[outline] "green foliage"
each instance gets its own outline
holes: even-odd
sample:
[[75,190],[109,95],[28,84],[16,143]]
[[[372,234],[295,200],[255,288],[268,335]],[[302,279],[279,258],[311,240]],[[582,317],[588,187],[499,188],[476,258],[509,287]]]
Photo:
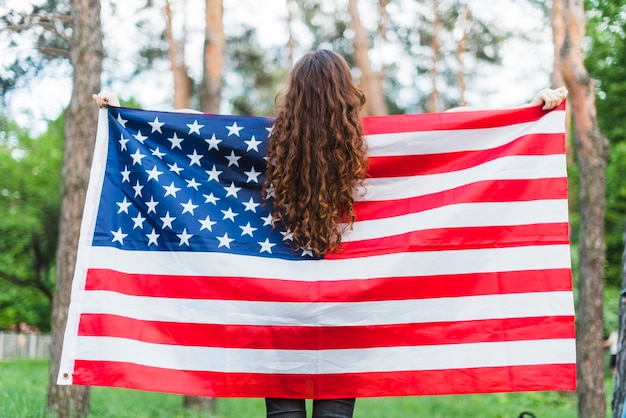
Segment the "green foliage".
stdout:
[[626,118],[626,108],[622,103],[626,90],[626,0],[617,0],[609,2],[596,0],[588,0],[585,5],[589,11],[587,29],[589,44],[585,63],[591,76],[597,81],[597,98],[596,103],[598,122],[601,130],[608,138],[611,144],[611,150],[607,170],[607,188],[606,221],[605,225],[606,235],[607,262],[605,272],[607,283],[616,286],[621,286],[621,261],[624,248],[624,227],[626,219],[626,183],[624,175],[626,171],[626,128],[623,123]]
[[54,272],[60,211],[61,170],[63,157],[63,117],[49,123],[47,131],[37,138],[31,138],[26,129],[6,120],[0,125],[0,228],[0,290],[0,328],[21,322],[44,329],[49,329],[49,312],[54,284]]

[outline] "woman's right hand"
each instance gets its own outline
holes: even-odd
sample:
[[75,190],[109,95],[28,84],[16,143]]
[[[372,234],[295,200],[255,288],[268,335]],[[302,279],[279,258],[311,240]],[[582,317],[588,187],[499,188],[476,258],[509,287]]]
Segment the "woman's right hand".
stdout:
[[109,92],[99,92],[101,93],[91,95],[98,108],[105,108],[111,106],[120,107],[119,101],[115,93]]

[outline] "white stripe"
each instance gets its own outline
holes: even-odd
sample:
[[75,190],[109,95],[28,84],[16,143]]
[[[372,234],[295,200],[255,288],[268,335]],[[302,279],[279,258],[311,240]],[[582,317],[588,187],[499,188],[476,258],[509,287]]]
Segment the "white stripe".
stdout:
[[423,276],[453,274],[570,268],[570,247],[566,244],[504,248],[499,248],[457,251],[440,251],[392,254],[339,260],[288,260],[219,253],[207,253],[152,251],[125,251],[109,247],[93,247],[89,268],[110,269],[126,273],[215,276],[226,277],[269,278],[303,281],[340,280],[394,277]]
[[386,237],[410,232],[441,228],[488,226],[505,226],[554,223],[568,223],[568,202],[566,198],[561,200],[545,200],[516,202],[472,203],[451,205],[406,215],[367,221],[355,222],[353,230],[346,232],[342,241],[347,242]]
[[287,325],[308,326],[359,326],[481,320],[491,319],[551,316],[570,316],[574,314],[572,293],[567,291],[475,296],[448,298],[337,303],[319,302],[272,302],[159,298],[133,296],[107,291],[85,291],[82,313],[111,314],[140,320],[189,323],[204,323],[234,325],[254,325],[277,326]]
[[566,178],[566,161],[564,155],[548,155],[546,156],[509,156],[486,162],[477,166],[457,171],[437,174],[421,175],[402,177],[379,178],[367,179],[364,185],[364,190],[358,187],[354,194],[355,201],[376,201],[401,199],[431,194],[483,181],[504,180],[527,180],[547,178]]
[[366,136],[368,147],[368,154],[372,156],[407,155],[435,154],[464,151],[492,149],[509,143],[525,135],[540,133],[563,133],[565,111],[552,111],[537,121],[492,128],[459,130],[443,130],[399,133],[379,134]]
[[552,364],[575,364],[575,339],[553,339],[522,341],[424,346],[334,350],[266,350],[187,347],[153,344],[118,338],[88,337],[78,337],[77,360],[125,362],[147,366],[180,370],[238,373],[315,374],[383,372],[389,371],[429,370]]

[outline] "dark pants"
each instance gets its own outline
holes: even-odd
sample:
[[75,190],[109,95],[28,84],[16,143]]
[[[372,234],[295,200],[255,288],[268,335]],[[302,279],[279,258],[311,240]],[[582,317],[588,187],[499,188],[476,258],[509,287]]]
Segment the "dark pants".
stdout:
[[[313,413],[312,418],[352,418],[355,403],[355,399],[332,399],[328,400],[313,400]],[[266,402],[267,418],[306,418],[305,399],[291,399],[267,398]]]

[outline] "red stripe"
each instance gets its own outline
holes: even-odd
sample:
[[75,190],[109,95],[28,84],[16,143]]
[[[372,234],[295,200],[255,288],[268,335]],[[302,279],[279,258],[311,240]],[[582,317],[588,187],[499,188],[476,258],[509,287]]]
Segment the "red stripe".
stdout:
[[381,157],[369,156],[368,175],[375,178],[384,177],[398,177],[452,172],[474,167],[499,158],[511,156],[562,155],[565,151],[563,134],[533,134],[524,136],[507,144],[492,149],[484,150],[465,151],[419,155],[387,156]]
[[509,202],[561,199],[567,199],[567,178],[543,178],[545,179],[521,180],[486,180],[426,195],[402,199],[378,201],[359,201],[355,203],[356,221],[386,218],[424,211],[453,204],[473,203]]
[[434,251],[516,247],[538,245],[548,245],[569,244],[568,229],[568,223],[474,227],[443,228],[415,231],[403,234],[352,242],[343,243],[339,251],[325,255],[325,259],[346,259],[404,252],[421,252]]
[[[483,129],[537,121],[545,116],[548,112],[541,110],[541,106],[535,106],[526,108],[503,110],[487,110],[467,112],[456,112],[421,114],[381,116],[375,116],[363,118],[364,131],[366,135],[407,132],[417,132],[437,130]],[[565,103],[553,110],[565,110]]]
[[176,276],[120,273],[112,270],[98,269],[89,269],[87,275],[85,291],[103,290],[138,296],[172,298],[226,300],[293,302],[344,302],[398,300],[501,294],[555,291],[572,291],[571,269],[540,270],[425,276],[355,280],[307,282],[283,280],[234,277]]
[[261,349],[310,350],[345,349],[405,346],[428,346],[444,344],[457,344],[545,339],[575,339],[573,316],[517,318],[468,321],[340,327],[257,326],[241,325],[206,324],[146,321],[106,314],[82,314],[77,335],[97,337],[117,337],[157,344],[211,347]]
[[214,397],[268,397],[324,399],[337,398],[458,394],[556,390],[575,390],[575,364],[556,364],[440,370],[321,375],[274,375],[251,373],[227,373],[175,370],[144,366],[128,363],[76,360],[73,376],[73,384],[96,386],[122,387],[150,391]]

